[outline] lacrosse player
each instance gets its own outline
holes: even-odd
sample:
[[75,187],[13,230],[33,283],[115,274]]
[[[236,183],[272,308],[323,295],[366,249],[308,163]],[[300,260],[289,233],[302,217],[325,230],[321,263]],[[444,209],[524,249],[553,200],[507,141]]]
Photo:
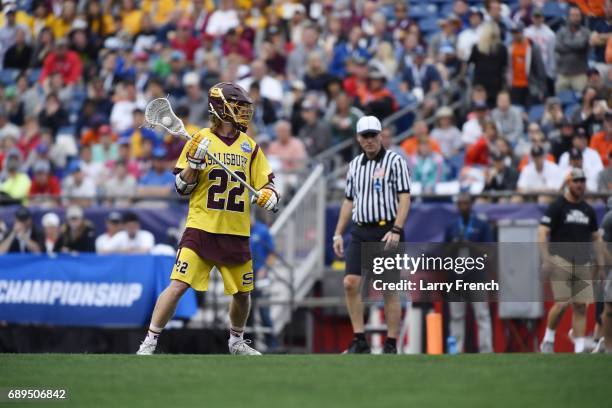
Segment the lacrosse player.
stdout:
[[266,158],[256,143],[245,133],[253,114],[253,103],[244,89],[234,83],[222,82],[209,89],[209,110],[212,126],[198,131],[185,146],[175,168],[176,178],[175,184],[178,194],[190,197],[186,228],[181,239],[169,286],[160,294],[155,306],[148,332],[137,354],[154,354],[159,335],[174,313],[179,300],[189,287],[199,291],[207,291],[210,272],[215,267],[221,272],[225,293],[233,296],[229,310],[230,326],[229,350],[231,354],[246,355],[261,355],[258,351],[250,347],[249,341],[242,338],[250,307],[250,293],[254,287],[253,267],[249,246],[250,224],[250,204],[245,187],[207,156],[207,152],[215,156],[258,191],[258,196],[251,201],[264,209],[273,210],[280,199],[273,183],[274,176]]

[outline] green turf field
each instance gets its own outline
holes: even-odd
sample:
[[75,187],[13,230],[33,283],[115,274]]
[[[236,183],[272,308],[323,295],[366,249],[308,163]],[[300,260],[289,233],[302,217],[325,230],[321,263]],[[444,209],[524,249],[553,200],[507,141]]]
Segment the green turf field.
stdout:
[[52,354],[28,355],[0,354],[0,388],[6,392],[7,387],[40,388],[65,388],[70,399],[64,402],[0,403],[8,408],[25,406],[38,407],[164,407],[168,408],[191,407],[285,407],[289,408],[366,407],[485,407],[595,407],[611,407],[612,356],[559,354],[555,355],[521,354],[442,356],[373,356],[307,355],[248,357],[185,355],[161,355],[146,357],[131,355],[66,355]]

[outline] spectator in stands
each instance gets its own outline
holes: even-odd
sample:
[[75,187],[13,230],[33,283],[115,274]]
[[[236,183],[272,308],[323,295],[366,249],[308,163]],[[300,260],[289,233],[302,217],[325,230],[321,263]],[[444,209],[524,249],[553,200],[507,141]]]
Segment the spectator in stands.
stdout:
[[[518,172],[514,167],[508,166],[504,160],[505,156],[496,150],[492,150],[490,157],[493,164],[485,170],[485,184],[484,191],[515,191],[518,179]],[[507,201],[505,200],[499,200],[498,202]]]
[[13,253],[40,253],[44,237],[42,233],[33,225],[32,216],[29,210],[24,207],[19,207],[15,213],[15,220],[11,231],[0,244],[0,254]]
[[457,55],[461,61],[468,61],[470,57],[473,48],[477,43],[480,37],[481,33],[483,18],[483,14],[478,7],[471,7],[468,14],[469,18],[468,23],[470,24],[460,32],[457,41]]
[[[574,168],[585,169],[583,158],[583,152],[574,147],[573,147],[567,152],[569,159],[569,165],[567,170],[566,168],[566,176],[564,180],[564,188],[569,180],[570,169]],[[597,173],[589,172],[589,174],[584,170],[586,177],[586,187],[588,191],[597,191],[598,176],[601,172]]]
[[307,56],[312,52],[318,52],[322,56],[324,63],[326,63],[325,54],[323,49],[319,44],[319,31],[316,25],[312,24],[307,24],[302,28],[301,40],[289,55],[287,63],[287,78],[290,80],[303,79],[305,71]]
[[388,127],[384,127],[380,133],[382,144],[385,149],[390,150],[401,156],[404,160],[408,163],[409,158],[401,147],[393,142],[394,129]]
[[17,15],[17,6],[13,3],[3,4],[3,10],[5,22],[3,27],[0,30],[0,61],[5,61],[5,54],[10,47],[17,41],[17,32],[20,30],[25,33],[29,33],[29,28],[25,25],[17,22],[16,13]]
[[55,138],[59,129],[68,124],[68,114],[62,106],[62,104],[57,94],[53,92],[47,95],[43,108],[39,114],[39,122],[40,126],[51,130],[53,138]]
[[612,151],[609,151],[607,159],[607,163],[605,169],[600,172],[598,176],[598,187],[597,192],[612,192]]
[[518,5],[514,7],[510,14],[511,20],[515,23],[520,22],[526,26],[532,23],[534,9],[532,0],[519,0]]
[[[581,128],[577,128],[572,140],[572,148],[576,149],[580,154],[580,157],[583,163],[582,168],[587,178],[587,188],[594,190],[596,185],[597,176],[604,167],[602,161],[598,152],[588,146],[588,141],[585,131]],[[570,157],[571,150],[562,154],[559,160],[559,166],[562,171],[567,174],[571,168]]]
[[162,137],[153,129],[146,126],[144,115],[144,111],[137,107],[133,112],[133,126],[123,132],[121,136],[122,140],[128,139],[130,143],[130,152],[132,157],[137,158],[141,157],[143,148],[144,140],[147,139],[151,140],[154,145],[159,143]]
[[[131,150],[130,141],[129,139],[121,138],[118,143],[119,148],[118,153],[118,157],[117,162],[122,161],[125,164],[127,172],[131,175],[137,180],[140,176],[140,171],[138,161],[132,158]],[[106,162],[106,168],[112,171],[116,162]]]
[[385,74],[387,80],[391,80],[395,78],[399,66],[397,58],[394,54],[394,50],[391,42],[384,41],[378,45],[375,55],[375,58],[370,61],[370,65],[374,67]]
[[117,101],[113,105],[110,115],[110,122],[114,131],[121,133],[130,128],[133,124],[133,112],[135,108],[145,109],[146,101],[140,96],[137,93],[136,87],[134,81],[126,80],[116,88]]
[[213,36],[217,37],[225,35],[230,29],[238,27],[239,21],[237,11],[233,0],[221,0],[217,9],[211,14],[206,25],[206,33]]
[[[583,128],[589,137],[598,132],[603,128],[605,114],[608,109],[606,97],[599,96],[594,88],[587,86],[585,89],[585,94],[583,97],[582,109],[575,111],[571,119],[573,123],[582,128]],[[586,95],[587,91],[589,95]]]
[[80,163],[75,163],[69,167],[69,175],[63,180],[62,189],[63,194],[66,198],[64,204],[65,205],[71,204],[83,207],[88,207],[92,205],[96,195],[96,187],[95,183],[83,170]]
[[179,50],[183,52],[188,62],[193,63],[194,59],[194,55],[199,46],[199,41],[192,35],[193,25],[189,18],[183,18],[177,23],[174,37],[169,42],[170,46],[175,50]]
[[44,245],[42,249],[49,255],[54,254],[54,249],[56,244],[59,239],[60,233],[60,227],[61,223],[58,215],[52,212],[50,212],[43,215],[41,222],[43,228],[44,236]]
[[140,225],[140,221],[137,215],[131,211],[123,215],[124,230],[118,232],[113,240],[114,245],[118,252],[130,254],[145,254],[150,252],[153,248],[155,244],[155,240],[153,235],[151,232],[141,229]]
[[74,168],[78,166],[86,178],[90,180],[94,186],[98,185],[107,175],[105,164],[100,162],[94,162],[92,158],[91,146],[81,146],[79,154],[80,160],[71,161],[66,169],[66,174],[69,175],[76,169]]
[[554,94],[554,86],[556,71],[556,65],[555,46],[556,38],[555,34],[549,26],[545,24],[545,21],[542,9],[537,7],[533,10],[532,17],[533,24],[529,26],[525,29],[525,36],[540,48],[541,54],[547,77],[547,94],[550,95]]
[[488,120],[488,108],[486,102],[482,101],[478,101],[473,104],[473,112],[468,115],[468,119],[464,124],[462,128],[462,134],[461,139],[464,146],[468,146],[474,143],[482,136],[484,129],[484,123],[487,118]]
[[386,78],[383,73],[372,68],[368,73],[367,79],[365,87],[358,87],[357,92],[357,107],[367,115],[371,115],[383,119],[392,114],[397,108],[396,102],[394,96],[386,86]]
[[281,82],[272,76],[268,75],[266,63],[262,60],[255,60],[251,65],[251,75],[248,77],[238,82],[239,85],[248,90],[253,82],[257,81],[259,84],[262,97],[267,98],[275,103],[281,103],[283,98],[283,91]]
[[353,139],[353,131],[359,118],[363,116],[363,113],[357,108],[352,105],[351,100],[345,92],[341,91],[330,104],[325,115],[325,120],[330,124],[333,138],[332,143],[335,144],[348,139]]
[[458,16],[450,14],[444,18],[443,18],[438,21],[440,31],[433,35],[429,41],[427,52],[428,57],[431,59],[435,59],[439,54],[442,47],[447,46],[455,47],[457,43],[457,35],[461,27],[461,22]]
[[33,169],[33,177],[29,193],[30,198],[32,203],[36,203],[38,205],[48,205],[52,206],[57,205],[59,197],[61,193],[61,186],[56,176],[51,173],[51,164],[47,161],[40,161],[35,163]]
[[10,121],[10,114],[4,106],[0,105],[0,140],[10,135],[10,136],[19,137],[20,131],[19,127],[15,124]]
[[106,218],[106,232],[96,238],[95,245],[97,255],[98,254],[109,254],[120,251],[121,249],[117,244],[117,235],[123,228],[123,216],[117,211],[111,211]]
[[170,196],[174,191],[175,176],[166,167],[165,161],[166,153],[165,149],[161,148],[157,148],[153,150],[152,163],[151,169],[142,176],[139,182],[138,191],[138,196],[143,197],[163,197]]
[[304,144],[301,140],[295,137],[291,133],[291,126],[289,122],[285,120],[279,120],[275,126],[276,140],[269,144],[266,155],[271,157],[275,157],[281,160],[283,171],[291,171],[303,169],[308,158]]
[[520,110],[516,107],[511,105],[511,100],[510,93],[503,89],[497,96],[497,106],[491,113],[491,118],[497,125],[500,131],[501,135],[509,140],[514,144],[524,137],[524,128],[523,119]]
[[311,98],[305,101],[302,105],[302,117],[304,124],[299,132],[298,137],[305,145],[308,154],[311,158],[323,151],[331,145],[331,130],[328,124],[324,121],[320,120],[320,113],[316,101]]
[[[406,90],[422,97],[429,94],[430,92],[434,93],[440,89],[442,80],[440,74],[437,70],[434,65],[425,62],[426,55],[425,50],[422,46],[417,46],[414,51],[413,59],[411,64],[407,66],[403,73],[402,79]],[[381,117],[383,118],[389,115],[387,115]]]
[[577,6],[571,5],[568,11],[568,17],[566,25],[560,28],[556,35],[555,52],[556,50],[557,79],[555,87],[557,92],[568,89],[578,92],[582,92],[587,83],[588,58],[590,30],[582,24],[583,15]]
[[559,135],[552,143],[552,153],[557,161],[559,161],[560,157],[572,147],[573,143],[573,137],[575,133],[575,128],[573,124],[568,120],[564,118],[560,124]]
[[418,139],[417,152],[409,157],[408,166],[411,171],[412,181],[421,185],[421,190],[423,193],[430,194],[435,192],[435,187],[439,182],[443,181],[445,176],[444,159],[442,155],[432,150],[429,138],[422,137]]
[[524,36],[524,26],[522,22],[518,22],[511,25],[512,40],[509,50],[510,63],[509,64],[509,83],[512,103],[518,105],[529,108],[531,105],[543,102],[546,95],[547,85],[546,78],[546,72],[539,46],[529,39]]
[[206,92],[203,92],[200,83],[200,76],[195,70],[184,75],[183,80],[183,85],[185,89],[185,96],[179,101],[179,105],[189,107],[189,114],[188,121],[200,127],[204,126],[208,118],[208,96]]
[[534,146],[538,146],[546,151],[546,160],[551,162],[556,163],[555,157],[548,151],[548,145],[546,137],[542,131],[541,131],[536,123],[529,124],[528,136],[529,142],[521,146],[521,154],[523,150],[526,152],[521,159],[518,165],[518,170],[521,171],[525,166],[531,162],[531,157],[530,152]]
[[132,197],[135,197],[138,185],[136,178],[128,172],[127,163],[123,160],[118,160],[115,164],[109,179],[105,181],[102,187],[107,204],[117,207],[129,207],[132,203]]
[[551,134],[560,128],[562,122],[565,118],[560,99],[557,97],[550,97],[546,99],[545,110],[542,117],[540,121],[542,130],[547,134],[548,134],[549,138],[553,138],[558,135]]
[[608,167],[608,158],[612,149],[612,111],[608,110],[604,115],[604,120],[603,129],[599,132],[592,135],[590,142],[589,147],[598,152],[603,164]]
[[57,40],[53,51],[47,54],[44,60],[41,74],[39,80],[41,84],[45,84],[52,73],[58,72],[61,74],[63,81],[66,86],[70,86],[75,84],[80,81],[82,73],[82,63],[77,53],[68,48],[68,40],[64,37],[60,37],[56,36]]
[[426,121],[422,120],[419,120],[414,123],[412,130],[413,130],[413,134],[402,142],[400,146],[408,157],[409,157],[417,153],[419,144],[421,140],[427,141],[431,146],[431,150],[434,152],[441,153],[441,148],[437,141],[433,139],[429,136],[429,129]]
[[320,54],[313,52],[307,56],[307,65],[303,80],[306,87],[307,91],[311,91],[322,92],[325,88],[327,84],[332,78],[323,64]]
[[[563,182],[563,173],[559,167],[555,163],[545,160],[545,152],[540,146],[534,146],[531,151],[532,161],[520,173],[517,186],[519,192],[528,193],[553,192],[558,192]],[[547,201],[542,198],[538,201]]]
[[435,126],[431,132],[431,136],[439,145],[443,156],[448,159],[458,154],[462,145],[461,140],[461,131],[453,124],[454,116],[453,111],[450,107],[444,106],[436,111],[435,120],[436,118]]
[[488,22],[483,25],[480,37],[477,44],[473,48],[467,63],[474,65],[474,72],[473,85],[482,85],[487,91],[488,96],[487,103],[489,107],[494,107],[496,96],[504,86],[505,82],[504,78],[508,65],[508,52],[501,39],[500,31],[498,25]]
[[25,199],[30,191],[31,181],[27,174],[20,170],[22,159],[21,155],[18,150],[14,149],[15,150],[9,150],[6,156],[2,174],[0,178],[0,198],[8,199],[17,201],[21,201]]
[[16,69],[23,71],[29,67],[33,49],[27,42],[26,33],[22,27],[17,27],[15,34],[15,43],[7,49],[4,55],[4,60],[3,65],[4,69]]
[[70,205],[66,211],[66,223],[62,226],[60,235],[54,247],[54,252],[75,254],[83,252],[95,252],[95,233],[93,225],[90,221],[85,219],[83,211],[81,207],[74,205]]
[[[478,352],[483,353],[489,353],[493,351],[491,321],[488,303],[475,296],[473,292],[469,292],[465,295],[450,298],[449,306],[450,312],[450,335],[455,336],[458,352],[464,352],[466,306],[467,302],[471,303],[477,324],[478,340]],[[462,194],[457,197],[457,205],[458,215],[444,230],[444,242],[448,243],[457,242],[475,242],[486,243],[494,241],[491,228],[484,216],[476,214],[472,207],[472,197],[468,194]],[[477,281],[485,278],[472,273],[471,278]],[[457,279],[457,275],[450,276],[451,280]]]
[[94,144],[91,149],[92,157],[92,161],[100,163],[105,163],[109,161],[115,161],[119,158],[118,149],[117,136],[112,131],[111,127],[107,125],[103,125],[98,130],[99,138],[99,142]]
[[226,34],[223,38],[223,42],[221,47],[224,55],[227,58],[235,60],[241,63],[249,63],[253,58],[253,50],[251,42],[239,35],[236,29],[232,28]]
[[333,50],[329,68],[329,72],[333,75],[340,77],[345,77],[347,73],[346,66],[347,66],[347,62],[350,58],[359,57],[367,60],[370,56],[366,46],[366,41],[363,37],[362,29],[358,26],[353,26],[348,34],[348,38],[344,41],[339,41]]
[[252,122],[259,133],[267,133],[268,127],[273,125],[277,121],[276,108],[271,100],[261,95],[260,85],[258,81],[254,81],[249,88],[249,94],[253,100],[254,112]]
[[499,138],[499,130],[496,123],[492,119],[488,119],[484,122],[483,129],[483,135],[473,144],[466,149],[464,164],[467,166],[488,166],[490,163],[490,154],[496,147],[496,143]]
[[501,41],[506,41],[508,28],[512,21],[508,17],[508,9],[506,5],[502,5],[502,2],[498,0],[485,0],[484,5],[486,9],[488,16],[488,21],[494,24],[498,28]]

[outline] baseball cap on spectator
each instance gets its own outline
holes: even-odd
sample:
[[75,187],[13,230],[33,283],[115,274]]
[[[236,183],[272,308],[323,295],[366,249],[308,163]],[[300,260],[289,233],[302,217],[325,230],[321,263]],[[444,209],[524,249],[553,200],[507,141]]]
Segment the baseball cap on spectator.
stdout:
[[184,87],[193,86],[198,86],[200,82],[200,78],[198,74],[195,72],[189,72],[184,75],[183,80],[183,85]]
[[13,148],[7,152],[6,155],[7,160],[12,158],[15,159],[21,160],[22,157],[20,152],[17,148]]
[[531,150],[531,156],[534,157],[539,157],[544,156],[544,149],[540,146],[536,146],[533,146]]
[[362,65],[362,66],[367,64],[367,60],[364,58],[358,55],[352,57],[352,62],[356,64],[357,65]]
[[17,210],[15,214],[15,218],[20,221],[30,220],[32,216],[30,210],[26,207],[20,206]]
[[573,136],[575,138],[587,138],[586,132],[585,132],[584,128],[580,127],[577,127]]
[[123,217],[123,222],[127,223],[130,222],[139,222],[139,217],[133,212],[126,212]]
[[470,7],[469,11],[469,15],[471,15],[478,14],[482,19],[484,16],[483,12],[477,7]]
[[154,149],[153,148],[152,155],[154,159],[164,159],[166,155],[166,150],[162,147],[158,147]]
[[499,161],[503,160],[505,156],[500,152],[499,151],[494,149],[494,150],[491,151],[490,156],[492,161]]
[[357,134],[372,133],[380,133],[382,129],[381,123],[377,117],[373,116],[364,116],[358,120],[356,126],[356,130]]
[[104,48],[106,48],[110,50],[121,50],[125,48],[126,48],[124,43],[120,38],[116,37],[108,37],[104,42]]
[[42,226],[46,228],[49,227],[59,227],[60,225],[60,219],[58,215],[50,212],[51,213],[46,213],[42,218],[41,222]]
[[570,172],[570,179],[573,181],[582,180],[586,180],[586,176],[582,168],[572,168],[572,170]]
[[33,172],[34,174],[39,173],[49,173],[51,168],[50,169],[50,164],[45,160],[41,161],[37,161],[33,166]]
[[183,61],[185,58],[185,56],[183,52],[179,50],[173,50],[170,56],[170,60],[173,61]]
[[582,158],[583,156],[581,151],[576,148],[571,148],[569,151],[569,159],[572,160],[582,160]]
[[72,160],[68,165],[66,169],[67,174],[70,174],[81,171],[81,166],[79,161],[77,160]]
[[436,111],[435,118],[437,119],[446,118],[450,117],[451,119],[454,115],[453,112],[451,108],[447,106],[442,106]]
[[373,68],[369,70],[367,78],[369,79],[376,80],[386,80],[386,77],[383,72],[375,68]]
[[308,99],[302,103],[302,110],[310,111],[314,110],[318,110],[318,106],[312,100]]
[[2,11],[6,14],[13,13],[15,13],[17,9],[17,8],[16,4],[12,3],[8,3],[8,4],[3,5]]
[[70,28],[70,31],[85,30],[87,29],[87,22],[79,18],[78,18],[74,20]]
[[488,109],[486,102],[482,101],[475,101],[473,104],[473,110],[483,111]]
[[523,22],[522,21],[518,21],[516,22],[515,22],[511,25],[510,30],[512,33],[519,32],[523,32],[523,31],[525,27]]
[[108,222],[115,223],[120,223],[123,221],[123,217],[120,212],[116,211],[112,211],[107,215],[106,219]]
[[305,89],[305,85],[303,81],[299,80],[295,80],[291,82],[291,86],[290,84],[292,90],[297,90],[304,91]]
[[542,17],[544,16],[542,8],[538,7],[535,7],[532,13],[533,18],[534,17]]
[[560,126],[563,127],[574,127],[574,125],[568,118],[564,117],[563,117],[560,122]]
[[66,214],[66,218],[69,219],[79,219],[83,218],[83,211],[81,207],[73,205],[72,205],[67,208]]
[[147,53],[143,51],[139,51],[134,54],[134,59],[137,61],[142,61],[140,62],[148,61],[149,57],[148,53]]

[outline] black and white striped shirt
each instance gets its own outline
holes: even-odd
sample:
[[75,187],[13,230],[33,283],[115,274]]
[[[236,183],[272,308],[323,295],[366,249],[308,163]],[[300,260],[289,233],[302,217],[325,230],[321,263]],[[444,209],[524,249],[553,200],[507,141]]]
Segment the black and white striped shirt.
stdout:
[[394,152],[381,148],[380,152],[374,159],[370,159],[363,153],[352,160],[349,165],[345,195],[347,199],[353,201],[352,220],[357,223],[376,223],[382,221],[391,221],[396,218],[398,206],[398,193],[410,193],[410,183],[409,174],[406,162],[401,156]]

